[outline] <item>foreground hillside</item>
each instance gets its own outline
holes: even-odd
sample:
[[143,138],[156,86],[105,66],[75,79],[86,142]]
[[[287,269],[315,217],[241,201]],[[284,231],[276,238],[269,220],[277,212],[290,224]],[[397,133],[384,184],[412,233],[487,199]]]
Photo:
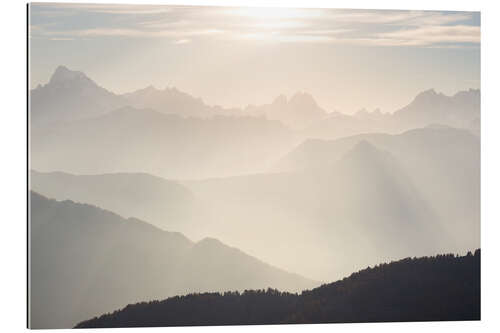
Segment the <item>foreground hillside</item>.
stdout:
[[125,219],[109,211],[93,206],[67,201],[50,200],[31,191],[30,200],[31,209],[30,250],[30,323],[32,328],[68,328],[85,319],[115,309],[124,304],[197,292],[255,289],[272,287],[293,291],[298,291],[318,285],[314,282],[271,266],[234,248],[227,246],[214,238],[207,238],[195,243],[180,233],[164,231],[134,218]]
[[129,305],[122,310],[80,323],[76,328],[158,326],[197,325],[271,324],[284,323],[325,323],[348,322],[399,321],[468,320],[480,320],[480,250],[476,250],[473,256],[470,252],[467,256],[439,255],[435,257],[409,258],[363,270],[339,281],[297,294],[285,293],[270,289],[253,291],[249,290],[241,294],[237,292],[195,294],[158,301]]

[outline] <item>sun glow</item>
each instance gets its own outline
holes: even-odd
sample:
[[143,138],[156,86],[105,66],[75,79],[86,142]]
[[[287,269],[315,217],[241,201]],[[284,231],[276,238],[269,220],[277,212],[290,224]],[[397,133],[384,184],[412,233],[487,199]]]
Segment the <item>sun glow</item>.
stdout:
[[277,8],[270,8],[262,7],[260,8],[239,8],[231,9],[228,13],[233,15],[262,20],[283,20],[302,19],[306,18],[317,17],[321,15],[319,11],[308,9],[310,10],[299,9]]

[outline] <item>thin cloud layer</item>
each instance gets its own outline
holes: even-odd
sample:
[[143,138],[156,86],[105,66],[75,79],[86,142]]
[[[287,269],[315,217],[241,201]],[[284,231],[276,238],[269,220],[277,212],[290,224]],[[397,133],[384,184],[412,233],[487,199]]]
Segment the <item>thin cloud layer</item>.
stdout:
[[113,5],[77,4],[36,4],[31,6],[31,37],[64,40],[80,38],[98,38],[113,37],[136,38],[165,38],[176,44],[194,43],[199,40],[220,40],[264,42],[303,43],[328,43],[371,46],[396,46],[461,47],[480,44],[479,13],[473,12],[390,11],[380,10],[291,9],[279,8],[190,7],[174,6]]

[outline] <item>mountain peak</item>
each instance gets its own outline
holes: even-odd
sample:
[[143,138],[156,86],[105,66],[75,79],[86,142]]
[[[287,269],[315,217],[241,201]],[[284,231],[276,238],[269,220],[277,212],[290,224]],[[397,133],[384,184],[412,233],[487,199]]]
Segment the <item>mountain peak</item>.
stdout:
[[214,247],[218,247],[222,245],[223,245],[223,243],[217,239],[212,237],[205,237],[196,243],[197,246]]
[[289,103],[291,104],[295,104],[301,106],[311,106],[316,108],[317,104],[313,97],[308,93],[304,92],[297,92],[290,98]]
[[459,91],[452,96],[455,98],[465,98],[474,96],[475,97],[480,98],[480,90],[478,89],[468,88],[470,89],[466,90]]
[[51,78],[49,83],[58,83],[62,82],[78,80],[83,79],[89,80],[88,78],[83,72],[79,71],[73,71],[68,69],[67,67],[61,65],[56,68],[56,69]]
[[379,150],[375,147],[365,139],[363,139],[356,143],[355,145],[352,149],[351,151],[361,152],[366,153],[373,153],[378,151]]
[[425,90],[418,94],[417,97],[420,96],[430,96],[437,95],[437,93],[435,89],[434,88],[430,88],[430,89]]
[[275,105],[277,104],[286,105],[287,103],[287,97],[283,94],[280,95],[274,99],[273,103],[271,103]]
[[361,163],[360,165],[365,165],[368,163],[373,163],[377,161],[384,161],[390,159],[390,153],[387,152],[378,148],[371,143],[364,139],[362,139],[353,146],[344,156],[345,159],[352,162]]
[[150,94],[159,92],[161,91],[152,85],[148,85],[147,87],[140,89],[137,90],[131,93],[127,93],[126,95],[134,94],[139,94],[143,93]]
[[441,93],[435,92],[437,91],[433,88],[420,92],[415,98],[415,101],[431,101],[435,99],[437,98],[435,97],[445,97],[445,95]]

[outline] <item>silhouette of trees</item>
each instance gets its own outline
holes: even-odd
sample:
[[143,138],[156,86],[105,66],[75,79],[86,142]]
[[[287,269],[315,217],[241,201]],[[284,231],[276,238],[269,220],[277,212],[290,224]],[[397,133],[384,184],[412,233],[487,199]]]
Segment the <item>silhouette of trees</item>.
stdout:
[[162,301],[145,302],[129,305],[122,309],[78,324],[76,328],[110,327],[171,326],[303,323],[368,322],[397,321],[480,320],[480,249],[461,257],[452,254],[438,255],[434,257],[408,258],[367,268],[339,281],[297,294],[284,292],[274,289],[261,290],[229,291],[222,293],[203,293],[172,297]]

